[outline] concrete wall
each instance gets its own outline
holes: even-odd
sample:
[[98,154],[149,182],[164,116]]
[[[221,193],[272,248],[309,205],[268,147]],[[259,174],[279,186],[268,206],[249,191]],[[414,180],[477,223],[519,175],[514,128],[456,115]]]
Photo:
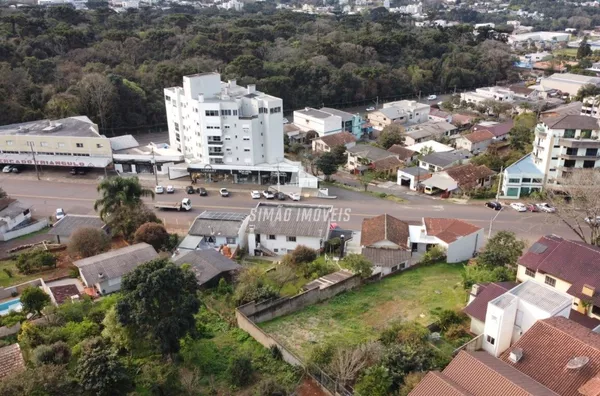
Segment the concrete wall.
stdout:
[[0,299],[10,298],[14,292],[19,294],[25,289],[29,287],[38,287],[44,285],[43,279],[39,278],[21,284],[4,288],[0,288]]
[[25,227],[15,230],[7,232],[0,234],[0,241],[6,241],[38,231],[48,226],[48,219],[42,219]]
[[477,319],[473,318],[471,318],[470,332],[476,335],[480,335],[484,333],[485,323]]
[[484,241],[483,229],[480,229],[476,232],[458,239],[447,246],[447,263],[454,263],[467,260],[473,257],[474,253],[480,250]]

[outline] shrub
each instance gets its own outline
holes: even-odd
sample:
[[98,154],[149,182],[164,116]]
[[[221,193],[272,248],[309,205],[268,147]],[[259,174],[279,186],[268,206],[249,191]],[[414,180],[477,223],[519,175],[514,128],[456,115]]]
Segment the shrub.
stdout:
[[330,364],[334,356],[337,349],[336,345],[330,342],[325,343],[316,345],[311,351],[309,358],[309,363],[318,367],[324,367]]
[[287,389],[274,378],[267,377],[260,382],[256,387],[254,394],[256,396],[280,396],[288,394]]
[[277,360],[282,360],[282,353],[278,346],[274,344],[269,347],[269,349],[270,353],[273,358]]
[[236,356],[231,359],[228,367],[228,371],[229,381],[232,385],[239,386],[244,386],[250,383],[251,378],[253,370],[252,365],[250,358],[243,356]]
[[380,341],[385,345],[388,346],[399,343],[414,345],[419,345],[428,342],[428,338],[430,333],[427,328],[416,322],[411,321],[409,322],[404,322],[393,325],[383,331],[380,337]]
[[69,277],[72,278],[78,278],[80,274],[79,269],[75,267],[69,269]]
[[465,337],[468,337],[468,334],[463,324],[452,324],[447,327],[447,328],[444,333],[445,338],[450,341],[454,341]]
[[341,246],[341,239],[338,237],[334,237],[336,238],[332,238],[324,243],[324,248],[325,252],[330,253],[337,253],[339,250]]
[[332,263],[327,262],[324,258],[320,258],[302,267],[302,272],[305,278],[309,279],[313,279],[333,273],[337,270],[336,266]]
[[99,229],[90,227],[84,227],[76,230],[72,235],[68,244],[68,249],[71,254],[78,255],[85,258],[97,255],[108,250],[110,246],[110,241],[105,232]]
[[0,317],[0,326],[4,326],[11,327],[18,323],[22,322],[26,319],[26,315],[22,312],[10,311],[7,315]]
[[218,283],[217,289],[217,293],[220,295],[224,295],[231,294],[233,290],[232,286],[228,284],[225,278],[221,278]]
[[342,261],[342,265],[357,274],[362,278],[367,278],[371,276],[373,272],[373,266],[371,262],[363,256],[358,254],[348,254]]
[[374,366],[366,369],[361,376],[355,385],[354,389],[357,396],[384,396],[388,395],[388,391],[392,384],[392,379],[387,368],[380,366]]
[[33,354],[33,360],[36,365],[53,364],[67,364],[71,356],[71,351],[69,347],[66,343],[60,341],[50,345],[41,345],[34,349]]
[[55,256],[51,253],[43,250],[35,250],[19,254],[17,258],[17,262],[16,266],[19,271],[24,274],[30,274],[37,271],[50,267],[55,267],[57,260]]
[[11,270],[7,268],[3,268],[3,272],[10,278],[14,277],[13,276],[12,272]]
[[434,246],[430,249],[422,256],[421,263],[428,264],[434,263],[444,259],[446,257],[446,253],[444,249],[442,247],[438,246]]
[[157,251],[162,250],[168,247],[169,243],[170,236],[163,225],[153,222],[150,222],[143,224],[135,231],[134,238],[135,243],[145,242],[153,246]]
[[386,193],[382,192],[377,195],[381,198],[386,198],[388,194]]
[[445,309],[447,310],[443,310],[436,314],[438,318],[438,324],[441,330],[445,332],[453,325],[457,325],[463,323],[466,318],[465,315],[449,309]]
[[292,262],[297,265],[300,264],[307,263],[311,262],[315,260],[317,256],[317,252],[314,250],[303,245],[298,245],[291,253]]

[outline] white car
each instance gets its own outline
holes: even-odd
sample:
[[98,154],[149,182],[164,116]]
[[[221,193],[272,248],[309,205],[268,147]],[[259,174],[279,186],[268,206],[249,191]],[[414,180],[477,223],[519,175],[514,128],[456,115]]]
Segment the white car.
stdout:
[[556,212],[556,208],[552,206],[547,203],[538,203],[540,204],[536,204],[536,205],[541,211],[549,213],[553,213]]
[[219,192],[222,198],[223,197],[228,197],[229,195],[229,191],[225,188],[221,188],[219,191]]
[[510,206],[515,210],[519,212],[525,212],[527,211],[527,207],[522,203],[511,203]]
[[62,208],[58,208],[57,207],[55,216],[57,220],[59,220],[65,217],[66,214]]
[[371,112],[375,110],[375,107],[372,106],[367,108],[366,109],[367,112]]
[[283,124],[288,124],[289,122],[289,120],[288,119],[284,117],[283,120]]
[[275,197],[274,193],[270,191],[266,190],[265,189],[262,193],[263,196],[267,199],[274,199]]
[[289,198],[293,200],[291,201],[300,201],[300,197],[301,198],[299,193],[291,193],[287,195],[289,196]]
[[172,185],[168,185],[166,189],[166,192],[170,194],[174,193],[175,191],[174,187]]
[[2,172],[5,173],[10,173],[12,170],[12,165],[7,165],[3,167]]
[[163,194],[164,192],[164,190],[163,186],[158,185],[156,186],[155,187],[155,193],[158,194]]
[[596,217],[595,221],[593,217],[586,217],[585,220],[586,223],[590,224],[595,226],[600,224],[600,216],[596,216]]
[[260,199],[261,197],[261,193],[259,191],[255,190],[256,191],[252,191],[251,194],[252,199]]
[[428,101],[432,101],[437,99],[437,96],[435,95],[429,95],[427,99]]

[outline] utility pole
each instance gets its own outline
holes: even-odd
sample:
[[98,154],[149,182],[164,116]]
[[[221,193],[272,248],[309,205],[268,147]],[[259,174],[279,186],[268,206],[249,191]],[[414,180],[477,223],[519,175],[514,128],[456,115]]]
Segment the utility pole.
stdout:
[[376,105],[375,109],[378,110],[378,104],[379,98],[377,95],[376,100]]
[[33,142],[29,142],[30,147],[32,154],[35,168],[36,172],[37,179],[40,180],[40,177],[37,163],[35,155],[35,152],[33,148]]
[[[501,208],[495,216],[490,220],[490,224],[488,232],[488,241],[491,237],[493,223],[501,212],[503,208]],[[499,198],[500,188],[502,180],[502,175],[503,167],[501,167],[500,173],[500,177],[498,183],[498,187],[496,197],[496,203],[498,203]]]
[[502,165],[500,171],[499,175],[498,186],[496,196],[496,203],[498,203],[499,198],[500,188],[502,183],[503,171],[503,167]]
[[158,180],[156,163],[155,158],[154,148],[152,145],[152,160],[153,170],[155,177],[155,185],[158,186]]

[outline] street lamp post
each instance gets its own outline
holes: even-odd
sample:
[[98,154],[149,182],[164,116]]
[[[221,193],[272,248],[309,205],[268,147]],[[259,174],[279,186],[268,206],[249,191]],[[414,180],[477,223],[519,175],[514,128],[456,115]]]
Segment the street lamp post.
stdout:
[[156,163],[154,149],[154,147],[152,147],[152,158],[151,162],[153,166],[153,170],[155,177],[155,185],[158,186],[158,180]]
[[[502,181],[503,167],[501,167],[498,183],[497,194],[496,192],[495,202],[498,203],[499,198],[500,188]],[[488,240],[489,238],[490,240],[492,231],[493,223],[496,219],[503,209],[504,208],[501,208],[496,215],[491,218],[488,233]]]

